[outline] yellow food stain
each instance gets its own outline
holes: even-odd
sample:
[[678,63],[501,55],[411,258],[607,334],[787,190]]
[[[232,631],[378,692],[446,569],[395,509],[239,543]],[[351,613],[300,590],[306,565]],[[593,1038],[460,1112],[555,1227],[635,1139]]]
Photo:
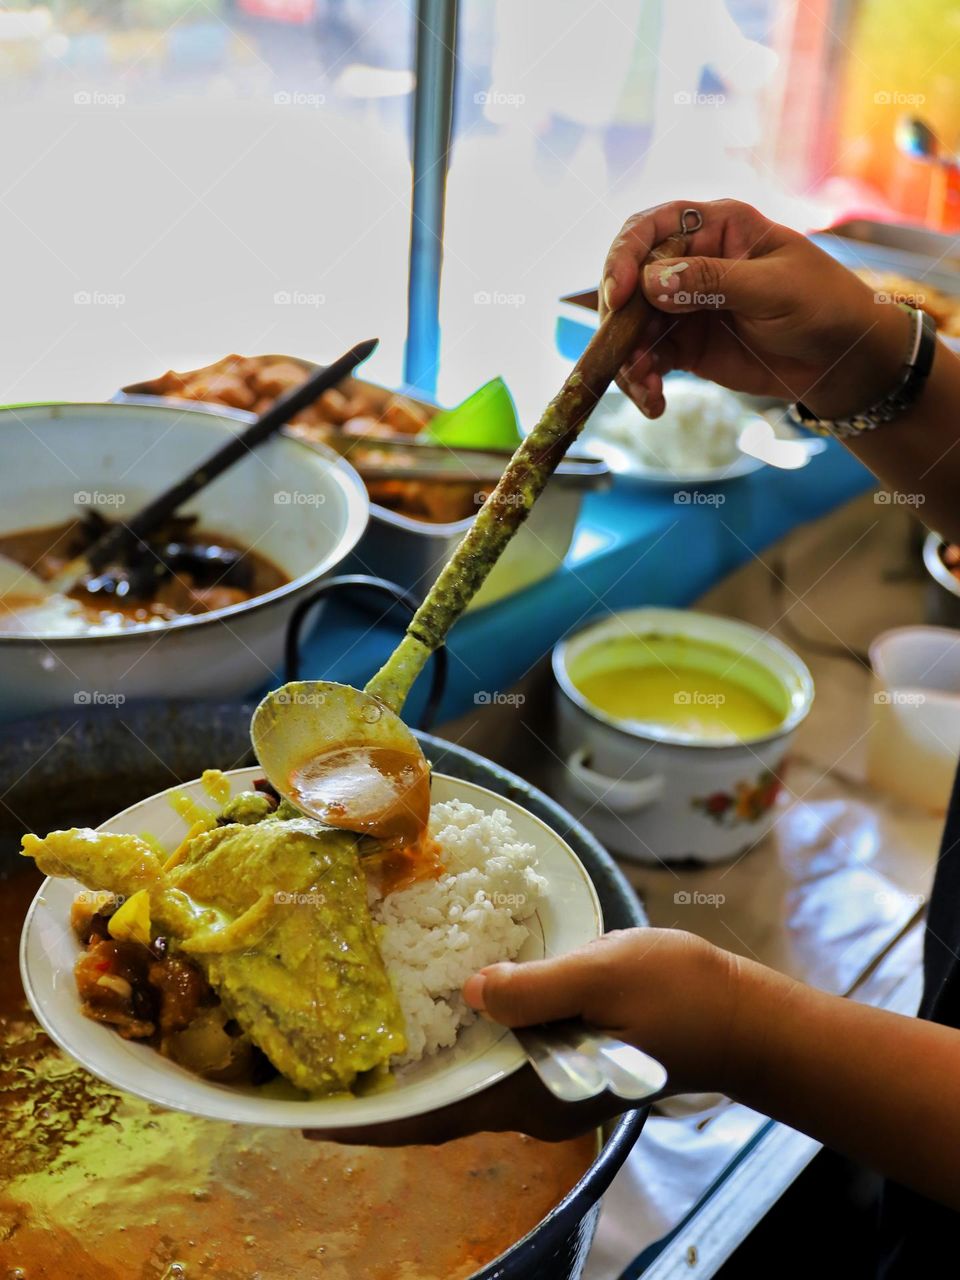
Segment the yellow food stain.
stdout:
[[185,821],[192,823],[201,823],[205,824],[203,829],[209,829],[216,822],[216,816],[214,812],[200,804],[188,793],[184,791],[171,792],[169,799],[171,808]]
[[209,769],[204,771],[201,777],[201,785],[206,792],[221,808],[230,797],[230,779],[221,770]]

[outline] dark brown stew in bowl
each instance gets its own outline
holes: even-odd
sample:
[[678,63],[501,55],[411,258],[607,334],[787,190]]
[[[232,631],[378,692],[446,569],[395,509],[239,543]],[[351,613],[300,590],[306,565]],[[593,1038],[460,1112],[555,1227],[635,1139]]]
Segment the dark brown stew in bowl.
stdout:
[[[109,566],[103,573],[85,578],[55,605],[45,606],[42,612],[34,612],[30,600],[13,595],[3,597],[1,629],[46,630],[45,621],[55,624],[61,616],[82,631],[84,621],[95,630],[122,630],[131,626],[171,621],[182,616],[206,613],[241,603],[284,585],[291,579],[265,556],[227,536],[198,526],[196,517],[173,517],[147,538],[123,566]],[[94,510],[82,516],[54,525],[0,534],[0,554],[28,569],[43,581],[50,581],[109,528],[108,522]]]

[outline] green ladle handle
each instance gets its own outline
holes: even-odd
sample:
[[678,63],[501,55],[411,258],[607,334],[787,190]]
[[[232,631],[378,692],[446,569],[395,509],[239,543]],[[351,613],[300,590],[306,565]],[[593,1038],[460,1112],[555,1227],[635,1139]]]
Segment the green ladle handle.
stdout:
[[[443,643],[449,630],[465,610],[533,506],[560,461],[579,434],[583,424],[637,345],[638,336],[654,311],[638,288],[631,300],[620,309],[605,316],[565,383],[546,409],[538,423],[518,447],[497,484],[412,619],[401,642],[365,689],[398,713],[412,685],[431,653]],[[683,256],[687,247],[686,236],[678,233],[665,240],[648,255],[653,260]]]

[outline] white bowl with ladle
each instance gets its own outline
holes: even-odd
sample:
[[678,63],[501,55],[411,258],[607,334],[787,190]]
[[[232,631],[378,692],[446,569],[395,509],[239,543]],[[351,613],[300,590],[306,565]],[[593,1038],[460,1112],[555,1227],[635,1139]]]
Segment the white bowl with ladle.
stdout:
[[[290,581],[266,594],[208,613],[95,634],[52,629],[31,636],[17,629],[14,618],[0,618],[0,714],[9,719],[72,704],[115,706],[144,697],[242,695],[262,686],[281,665],[286,624],[298,602],[345,559],[362,537],[370,512],[365,487],[353,468],[330,452],[281,435],[271,439],[200,493],[184,510],[198,515],[200,527],[215,530],[259,551],[281,569]],[[245,426],[213,410],[107,404],[52,404],[0,409],[0,432],[5,464],[0,474],[0,534],[51,526],[67,520],[80,502],[108,516],[129,515]]]

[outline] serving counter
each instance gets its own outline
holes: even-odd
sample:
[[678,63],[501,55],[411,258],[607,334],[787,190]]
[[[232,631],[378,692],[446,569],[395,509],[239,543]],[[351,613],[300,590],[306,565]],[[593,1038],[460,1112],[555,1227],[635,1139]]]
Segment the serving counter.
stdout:
[[[859,493],[876,486],[872,475],[834,441],[801,471],[787,472],[767,468],[711,488],[677,489],[619,484],[610,492],[586,495],[574,543],[561,569],[530,589],[468,614],[458,624],[449,640],[450,673],[439,719],[448,719],[490,700],[520,679],[563,635],[596,613],[647,604],[687,605],[715,583],[799,525],[818,518]],[[311,678],[329,678],[361,687],[391,651],[397,630],[379,624],[367,602],[332,601],[323,623],[304,643],[301,675]],[[370,570],[355,555],[344,571],[362,573]],[[412,716],[423,703],[423,680],[411,704]]]
[[[620,862],[655,925],[689,929],[831,992],[910,1014],[919,1002],[923,913],[939,842],[941,818],[876,794],[866,778],[866,745],[872,728],[870,676],[856,658],[885,627],[922,621],[924,582],[916,546],[916,528],[905,510],[865,495],[793,532],[695,600],[696,607],[741,618],[776,634],[796,650],[811,670],[818,690],[810,716],[798,731],[775,829],[764,842],[737,860],[714,866],[652,867]],[[815,1140],[719,1096],[699,1096],[669,1101],[647,1121],[641,1140],[607,1196],[585,1280],[663,1280],[680,1275],[701,1279],[723,1273],[723,1263],[764,1229],[766,1215],[779,1213],[775,1249],[798,1258],[808,1234],[790,1215],[790,1190],[822,1149]],[[445,735],[548,783],[551,763],[551,678],[548,664],[541,662],[509,693],[524,700],[523,726],[518,729],[510,701],[476,708],[441,729]],[[770,1254],[759,1274],[780,1273]]]

